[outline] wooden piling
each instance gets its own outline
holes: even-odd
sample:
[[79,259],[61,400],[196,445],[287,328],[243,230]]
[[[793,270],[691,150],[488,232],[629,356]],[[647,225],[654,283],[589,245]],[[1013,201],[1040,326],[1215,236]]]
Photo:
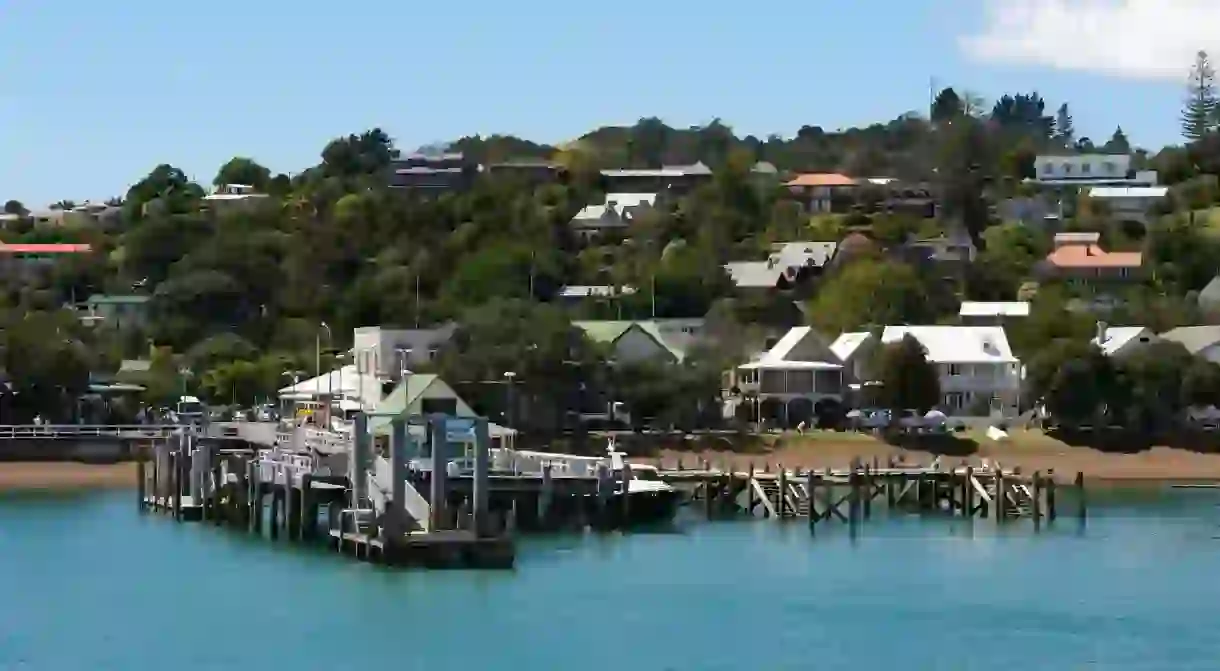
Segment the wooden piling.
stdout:
[[146,509],[145,501],[146,495],[146,470],[143,451],[141,447],[137,447],[136,454],[137,482],[138,509],[142,514]]
[[778,486],[776,497],[776,507],[775,507],[777,519],[783,520],[787,514],[786,506],[787,492],[787,477],[784,465],[780,464],[778,470],[777,482]]
[[975,512],[974,492],[974,470],[972,466],[967,466],[966,471],[965,480],[963,486],[963,504],[964,508],[963,513],[967,518],[973,520]]
[[[313,537],[316,523],[316,511],[312,488],[312,475],[307,473],[302,476],[298,527],[299,531],[298,535],[300,540],[308,540]],[[398,501],[394,503],[401,505]]]
[[754,464],[750,462],[747,467],[745,494],[746,510],[747,514],[753,515],[755,507],[755,487],[754,489],[755,476]]
[[[537,519],[540,526],[545,529],[550,528],[549,525],[551,521],[551,512],[554,494],[554,485],[551,465],[549,462],[542,465],[541,488],[537,501]],[[624,470],[628,469],[625,463]]]
[[995,473],[995,520],[997,524],[1001,524],[1006,516],[1007,498],[1005,477],[1002,469],[997,467]]
[[807,474],[807,487],[806,485],[808,500],[808,525],[811,533],[813,533],[819,517],[816,505],[816,496],[815,496],[817,481],[817,477],[813,468],[810,468]]
[[1057,516],[1057,509],[1056,492],[1057,484],[1054,471],[1053,469],[1048,469],[1045,484],[1046,488],[1045,492],[1046,500],[1046,511],[1048,523],[1053,523]]
[[871,517],[873,486],[873,479],[871,474],[875,469],[871,471],[867,463],[863,465],[863,484],[864,488],[863,497],[863,515],[864,519],[870,519]]
[[274,482],[270,487],[270,507],[268,525],[270,537],[273,540],[278,539],[279,534],[280,504],[281,490]]
[[1077,515],[1080,522],[1082,523],[1086,520],[1087,512],[1085,484],[1084,477],[1082,472],[1078,472],[1075,479],[1075,485],[1077,501]]
[[1032,517],[1035,528],[1039,527],[1041,523],[1042,511],[1042,476],[1040,471],[1034,471],[1031,482],[1032,488],[1032,502],[1031,509]]
[[172,486],[172,504],[173,516],[176,521],[182,520],[182,507],[181,509],[182,497],[183,477],[186,464],[184,456],[180,451],[172,454],[171,460],[173,465],[172,470],[173,475]]

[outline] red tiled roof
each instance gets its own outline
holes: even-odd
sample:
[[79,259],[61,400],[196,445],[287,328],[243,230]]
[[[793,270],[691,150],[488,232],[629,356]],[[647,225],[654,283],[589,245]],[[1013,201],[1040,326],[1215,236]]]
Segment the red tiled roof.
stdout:
[[1108,252],[1093,244],[1068,244],[1058,248],[1047,257],[1047,261],[1058,268],[1087,268],[1120,267],[1137,268],[1142,266],[1142,254],[1138,252]]
[[38,254],[57,254],[86,253],[92,251],[92,246],[88,244],[60,243],[22,243],[10,244],[0,243],[0,254],[17,254],[21,253]]
[[786,183],[786,186],[793,187],[814,187],[855,186],[859,183],[855,179],[838,173],[811,173],[799,175],[792,180]]

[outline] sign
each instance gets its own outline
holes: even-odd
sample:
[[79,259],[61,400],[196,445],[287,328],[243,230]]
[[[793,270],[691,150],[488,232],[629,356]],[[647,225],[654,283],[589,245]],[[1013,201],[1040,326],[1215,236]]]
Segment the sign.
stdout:
[[446,441],[451,442],[470,442],[474,440],[475,419],[471,418],[454,418],[452,417],[445,420]]

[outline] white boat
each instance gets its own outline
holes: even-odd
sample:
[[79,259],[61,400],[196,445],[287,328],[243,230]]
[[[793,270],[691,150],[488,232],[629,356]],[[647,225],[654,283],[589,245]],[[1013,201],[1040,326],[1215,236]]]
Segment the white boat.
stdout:
[[[672,520],[680,503],[680,492],[661,479],[657,467],[647,464],[627,463],[624,458],[626,454],[618,450],[613,437],[608,440],[607,450],[614,475],[621,485],[615,499],[624,495],[629,497],[626,508],[628,519],[618,519],[618,525],[623,526],[661,524]],[[626,481],[626,491],[622,491],[623,475],[625,471],[629,471],[630,479]],[[611,506],[611,510],[623,510],[622,504]]]

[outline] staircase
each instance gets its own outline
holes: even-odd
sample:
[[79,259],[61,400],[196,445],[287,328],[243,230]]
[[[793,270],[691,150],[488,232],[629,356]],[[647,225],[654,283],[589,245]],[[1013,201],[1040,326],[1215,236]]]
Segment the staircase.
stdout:
[[[392,499],[392,484],[391,465],[383,456],[374,458],[373,467],[368,473],[368,491],[376,516],[384,515],[388,504]],[[431,517],[430,505],[409,482],[404,483],[405,499],[400,505],[405,514],[405,531],[428,531]]]
[[802,484],[794,480],[786,481],[782,492],[778,479],[755,479],[752,484],[755,496],[768,502],[763,504],[768,515],[773,514],[781,518],[808,516],[810,503],[808,494]]
[[[1026,485],[1013,483],[1005,487],[1005,499],[1004,504],[1005,514],[1007,518],[1031,517],[1033,513],[1032,496]],[[996,481],[992,479],[985,484],[984,488],[992,501],[997,501]]]

